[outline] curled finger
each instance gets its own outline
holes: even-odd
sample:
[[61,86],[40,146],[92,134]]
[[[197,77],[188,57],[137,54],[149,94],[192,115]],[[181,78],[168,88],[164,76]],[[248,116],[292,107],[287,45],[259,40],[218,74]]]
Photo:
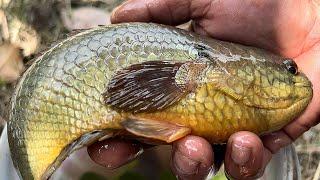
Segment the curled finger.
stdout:
[[180,179],[203,179],[209,174],[211,170],[215,170],[212,166],[213,162],[213,153],[211,145],[204,139],[200,137],[194,136],[188,136],[174,143],[173,148],[172,159],[171,163],[172,169],[174,173]]
[[141,144],[132,141],[119,139],[108,139],[103,141],[92,144],[94,145],[89,146],[87,150],[90,157],[96,163],[108,168],[109,169],[114,169],[119,167],[133,160],[143,152],[143,148]]
[[231,179],[255,179],[263,175],[264,170],[271,158],[271,153],[268,149],[264,148],[263,144],[258,136],[250,132],[243,131],[234,134],[230,137],[228,142],[227,147],[225,158],[225,168],[227,176]]

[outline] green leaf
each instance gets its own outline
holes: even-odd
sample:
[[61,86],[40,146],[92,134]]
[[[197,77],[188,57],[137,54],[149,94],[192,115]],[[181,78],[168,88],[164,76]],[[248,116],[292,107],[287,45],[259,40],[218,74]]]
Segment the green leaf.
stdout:
[[223,171],[219,171],[215,176],[210,179],[212,180],[227,180],[227,179]]

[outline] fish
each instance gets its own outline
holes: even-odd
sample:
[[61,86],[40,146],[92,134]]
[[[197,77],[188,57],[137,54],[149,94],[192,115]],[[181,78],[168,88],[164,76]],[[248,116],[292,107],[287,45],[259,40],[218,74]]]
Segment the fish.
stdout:
[[231,134],[240,131],[249,131],[261,135],[278,130],[300,115],[307,107],[313,96],[312,84],[300,70],[292,59],[280,56],[258,48],[218,40],[166,25],[147,23],[123,23],[98,27],[80,32],[58,43],[37,58],[21,78],[11,99],[9,120],[7,129],[9,146],[14,164],[22,179],[48,179],[60,165],[72,152],[96,142],[112,137],[131,137],[156,143],[160,142],[169,144],[190,134],[203,137],[213,144],[225,143]]

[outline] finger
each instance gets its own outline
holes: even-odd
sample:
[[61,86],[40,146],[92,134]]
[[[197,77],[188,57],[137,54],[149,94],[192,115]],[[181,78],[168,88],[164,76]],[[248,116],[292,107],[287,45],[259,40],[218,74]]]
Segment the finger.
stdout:
[[178,179],[204,179],[209,173],[212,169],[213,159],[213,153],[211,145],[204,139],[200,137],[194,136],[188,136],[174,143],[171,164],[172,169],[175,175],[178,176]]
[[87,148],[88,153],[91,159],[96,162],[96,163],[101,165],[110,169],[114,169],[119,167],[133,160],[143,152],[143,149],[141,145],[135,142],[130,141],[126,140],[113,139],[109,139],[107,140],[95,143]]
[[206,13],[211,2],[210,0],[157,0],[130,0],[117,7],[113,12],[111,18],[111,23],[130,22],[134,21],[145,22],[153,22],[166,24],[171,25],[176,25],[184,23],[192,19],[202,17]]
[[234,134],[229,138],[225,158],[225,162],[226,174],[230,177],[236,179],[254,179],[259,177],[263,175],[264,170],[271,158],[271,153],[268,149],[264,148],[263,144],[258,136],[250,132],[243,131]]

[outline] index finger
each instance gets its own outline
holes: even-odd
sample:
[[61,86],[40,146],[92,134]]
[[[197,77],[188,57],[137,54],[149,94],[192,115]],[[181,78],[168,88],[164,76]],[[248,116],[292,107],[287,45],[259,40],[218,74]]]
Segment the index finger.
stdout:
[[111,23],[130,22],[153,22],[171,25],[176,25],[181,24],[187,22],[192,19],[199,18],[204,16],[211,2],[210,0],[148,0],[128,0],[113,11],[111,18]]

